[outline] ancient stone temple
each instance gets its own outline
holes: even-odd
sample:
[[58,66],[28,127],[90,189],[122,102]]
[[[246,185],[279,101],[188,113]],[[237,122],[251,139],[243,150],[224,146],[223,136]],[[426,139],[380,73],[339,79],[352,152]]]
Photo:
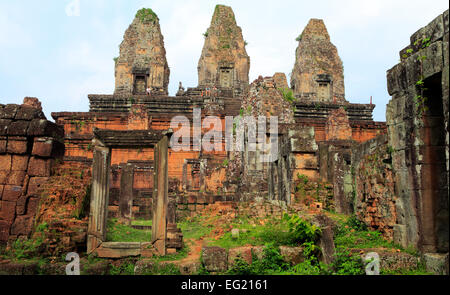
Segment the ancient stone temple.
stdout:
[[132,95],[132,94],[139,95],[146,94],[147,87],[156,94],[168,95],[168,90],[169,78],[170,72],[166,58],[166,52],[164,47],[164,43],[160,28],[158,16],[150,9],[142,9],[138,11],[134,20],[125,33],[123,41],[120,46],[120,56],[115,59],[115,94]]
[[245,48],[246,44],[243,37],[241,28],[237,25],[234,13],[230,7],[221,5],[217,5],[212,18],[210,27],[205,31],[205,41],[201,56],[198,65],[198,84],[200,88],[209,87],[214,87],[226,89],[232,89],[238,93],[247,90],[249,82],[250,59]]
[[305,101],[322,102],[328,103],[334,101],[341,102],[345,102],[344,71],[342,62],[338,54],[337,48],[331,43],[329,34],[322,19],[311,19],[301,34],[297,39],[299,44],[296,50],[296,61],[291,76],[291,86],[296,96]]
[[[255,214],[263,216],[280,214],[282,208],[303,212],[316,213],[324,209],[348,215],[354,215],[369,228],[380,232],[383,237],[406,247],[411,246],[421,251],[434,272],[445,271],[448,255],[449,124],[448,119],[448,10],[412,36],[410,45],[400,52],[401,62],[387,72],[388,90],[392,98],[387,108],[387,122],[374,122],[372,115],[375,104],[349,103],[345,97],[342,62],[322,20],[311,19],[300,37],[290,88],[284,73],[276,73],[271,77],[259,77],[249,84],[250,59],[246,53],[244,40],[231,7],[217,5],[207,32],[198,67],[198,85],[184,90],[181,84],[177,96],[168,96],[169,72],[158,17],[149,9],[140,10],[125,34],[116,63],[116,88],[113,94],[89,94],[90,108],[88,112],[52,112],[55,123],[47,121],[36,99],[26,98],[23,105],[0,105],[0,243],[12,243],[18,239],[28,239],[33,233],[33,223],[49,215],[60,216],[45,206],[85,209],[89,214],[69,215],[57,220],[51,230],[65,229],[64,250],[74,250],[82,244],[84,251],[108,258],[173,254],[183,247],[183,235],[176,223],[218,204],[230,208],[238,204],[258,204]],[[109,240],[107,223],[116,218],[121,224],[131,226],[136,219],[151,221],[152,237],[140,242],[121,243]],[[39,208],[40,187],[60,189],[56,194],[53,190]],[[65,177],[78,180],[68,188],[58,183]],[[230,142],[243,141],[242,149],[229,149]],[[215,138],[212,149],[203,148]],[[205,261],[214,261],[206,251]],[[50,244],[52,254],[59,248]],[[51,203],[62,196],[62,203]],[[218,250],[226,257],[226,251]]]

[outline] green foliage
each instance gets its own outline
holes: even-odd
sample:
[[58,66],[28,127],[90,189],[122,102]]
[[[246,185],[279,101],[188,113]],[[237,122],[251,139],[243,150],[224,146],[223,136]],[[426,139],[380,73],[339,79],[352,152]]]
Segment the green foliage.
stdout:
[[246,45],[247,47],[248,43],[245,39],[244,44],[245,47]]
[[349,217],[345,224],[346,225],[353,229],[357,230],[358,231],[366,231],[367,229],[367,225],[363,222],[358,219],[355,215],[353,215]]
[[151,268],[147,269],[143,274],[144,275],[181,275],[179,268],[175,265],[171,263],[154,263]]
[[233,238],[230,231],[227,232],[218,240],[209,241],[208,245],[213,246],[217,246],[228,249],[247,245],[258,246],[265,245],[271,243],[276,246],[283,245],[295,245],[290,234],[287,230],[287,222],[279,219],[271,219],[263,225],[254,225],[249,223],[247,219],[243,218],[232,224],[233,228],[240,228],[239,238]]
[[289,273],[285,273],[291,275],[327,275],[331,274],[330,267],[327,265],[323,263],[317,263],[317,262],[310,259],[306,259],[305,261],[292,267]]
[[13,243],[11,248],[12,252],[12,253],[17,260],[21,260],[25,258],[32,258],[36,254],[43,243],[43,238],[41,237],[36,237],[38,238],[30,239],[26,240],[18,239]]
[[226,45],[225,43],[222,47],[223,49],[227,49],[231,48],[230,44],[228,42]]
[[292,104],[295,102],[295,98],[292,90],[288,88],[282,89],[283,88],[278,89],[281,91],[284,99],[285,100]]
[[113,61],[116,63],[118,62],[119,58],[120,57],[116,57],[112,59],[114,60]]
[[206,38],[209,36],[209,32],[207,31],[202,35]]
[[118,266],[116,266],[112,264],[110,267],[110,275],[134,275],[135,262],[134,264],[134,262],[130,260],[131,261],[126,261],[122,263]]
[[303,33],[299,35],[296,39],[296,41],[300,42],[302,40],[303,34]]
[[109,219],[107,225],[107,241],[114,242],[143,242],[151,240],[151,230],[141,230],[135,229],[130,226],[125,225],[118,223],[118,219]]
[[321,229],[315,225],[313,225],[309,222],[301,218],[297,215],[288,216],[285,212],[283,219],[287,221],[288,226],[290,235],[291,235],[292,241],[299,245],[311,242],[315,242],[321,233]]
[[335,259],[331,266],[333,270],[333,274],[340,275],[365,275],[364,265],[362,260],[358,254],[354,254],[350,253],[347,249],[338,249],[336,254]]
[[283,272],[289,269],[289,264],[285,262],[283,257],[280,252],[279,248],[273,244],[269,244],[264,248],[262,258],[260,259],[255,255],[253,255],[252,260],[252,264],[249,264],[241,258],[239,257],[235,260],[232,266],[226,274],[231,275],[263,275]]
[[227,159],[225,159],[222,164],[223,167],[228,167],[229,163],[229,160]]
[[299,179],[301,183],[305,185],[309,182],[309,178],[305,175],[298,173],[297,174],[298,181]]
[[159,21],[158,17],[154,11],[153,13],[153,10],[149,8],[143,8],[137,12],[136,16],[141,22],[146,23],[152,22],[155,23],[158,19]]

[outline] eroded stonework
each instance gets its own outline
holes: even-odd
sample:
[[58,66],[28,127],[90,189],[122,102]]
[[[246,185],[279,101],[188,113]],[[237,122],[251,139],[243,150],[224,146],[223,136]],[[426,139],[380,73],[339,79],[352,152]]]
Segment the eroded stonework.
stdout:
[[146,94],[146,89],[150,87],[153,94],[168,94],[168,88],[170,71],[167,63],[163,37],[161,33],[158,16],[150,9],[142,9],[137,13],[135,18],[125,33],[123,41],[120,46],[120,56],[115,61],[115,77],[116,83],[115,90],[115,94]]
[[217,5],[212,18],[211,23],[205,34],[205,41],[201,56],[198,65],[198,84],[200,88],[208,87],[227,88],[233,88],[239,92],[243,92],[247,89],[249,82],[249,76],[250,60],[245,48],[246,44],[243,38],[241,27],[237,26],[234,14],[230,6]]
[[324,23],[322,19],[311,19],[301,35],[298,38],[299,44],[296,50],[296,60],[291,77],[291,87],[294,91],[295,95],[307,101],[330,102],[345,102],[345,94],[343,66],[336,47],[331,43],[330,38]]

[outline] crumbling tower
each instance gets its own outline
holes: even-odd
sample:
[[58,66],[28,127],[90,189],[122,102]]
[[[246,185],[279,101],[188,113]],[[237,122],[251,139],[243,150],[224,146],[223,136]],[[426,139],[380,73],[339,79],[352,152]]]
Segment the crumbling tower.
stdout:
[[205,42],[199,62],[198,67],[198,78],[199,88],[215,87],[226,90],[234,90],[234,93],[242,93],[248,89],[249,81],[250,58],[247,54],[241,28],[237,26],[234,14],[230,6],[217,5],[210,25],[205,34]]
[[297,38],[299,44],[296,50],[296,60],[291,77],[291,86],[296,97],[306,101],[323,102],[345,102],[345,94],[343,66],[336,47],[330,42],[330,38],[323,20],[319,19],[311,19],[301,35]]
[[166,58],[166,53],[162,34],[160,28],[158,16],[150,9],[143,9],[138,11],[132,23],[125,33],[123,41],[120,46],[120,56],[115,61],[115,95],[137,95],[146,94],[146,89],[151,88],[153,94],[168,95],[168,90],[169,78],[170,72]]

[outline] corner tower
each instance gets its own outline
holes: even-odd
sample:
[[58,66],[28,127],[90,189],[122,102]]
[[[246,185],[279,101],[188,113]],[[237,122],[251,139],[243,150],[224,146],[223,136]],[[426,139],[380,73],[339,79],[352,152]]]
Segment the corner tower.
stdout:
[[145,94],[147,88],[151,88],[154,94],[168,95],[168,90],[169,78],[170,72],[166,58],[166,54],[163,37],[161,33],[158,16],[150,9],[143,8],[137,12],[134,20],[125,33],[123,41],[120,46],[120,56],[115,59],[115,90],[114,94],[125,95],[136,95]]

